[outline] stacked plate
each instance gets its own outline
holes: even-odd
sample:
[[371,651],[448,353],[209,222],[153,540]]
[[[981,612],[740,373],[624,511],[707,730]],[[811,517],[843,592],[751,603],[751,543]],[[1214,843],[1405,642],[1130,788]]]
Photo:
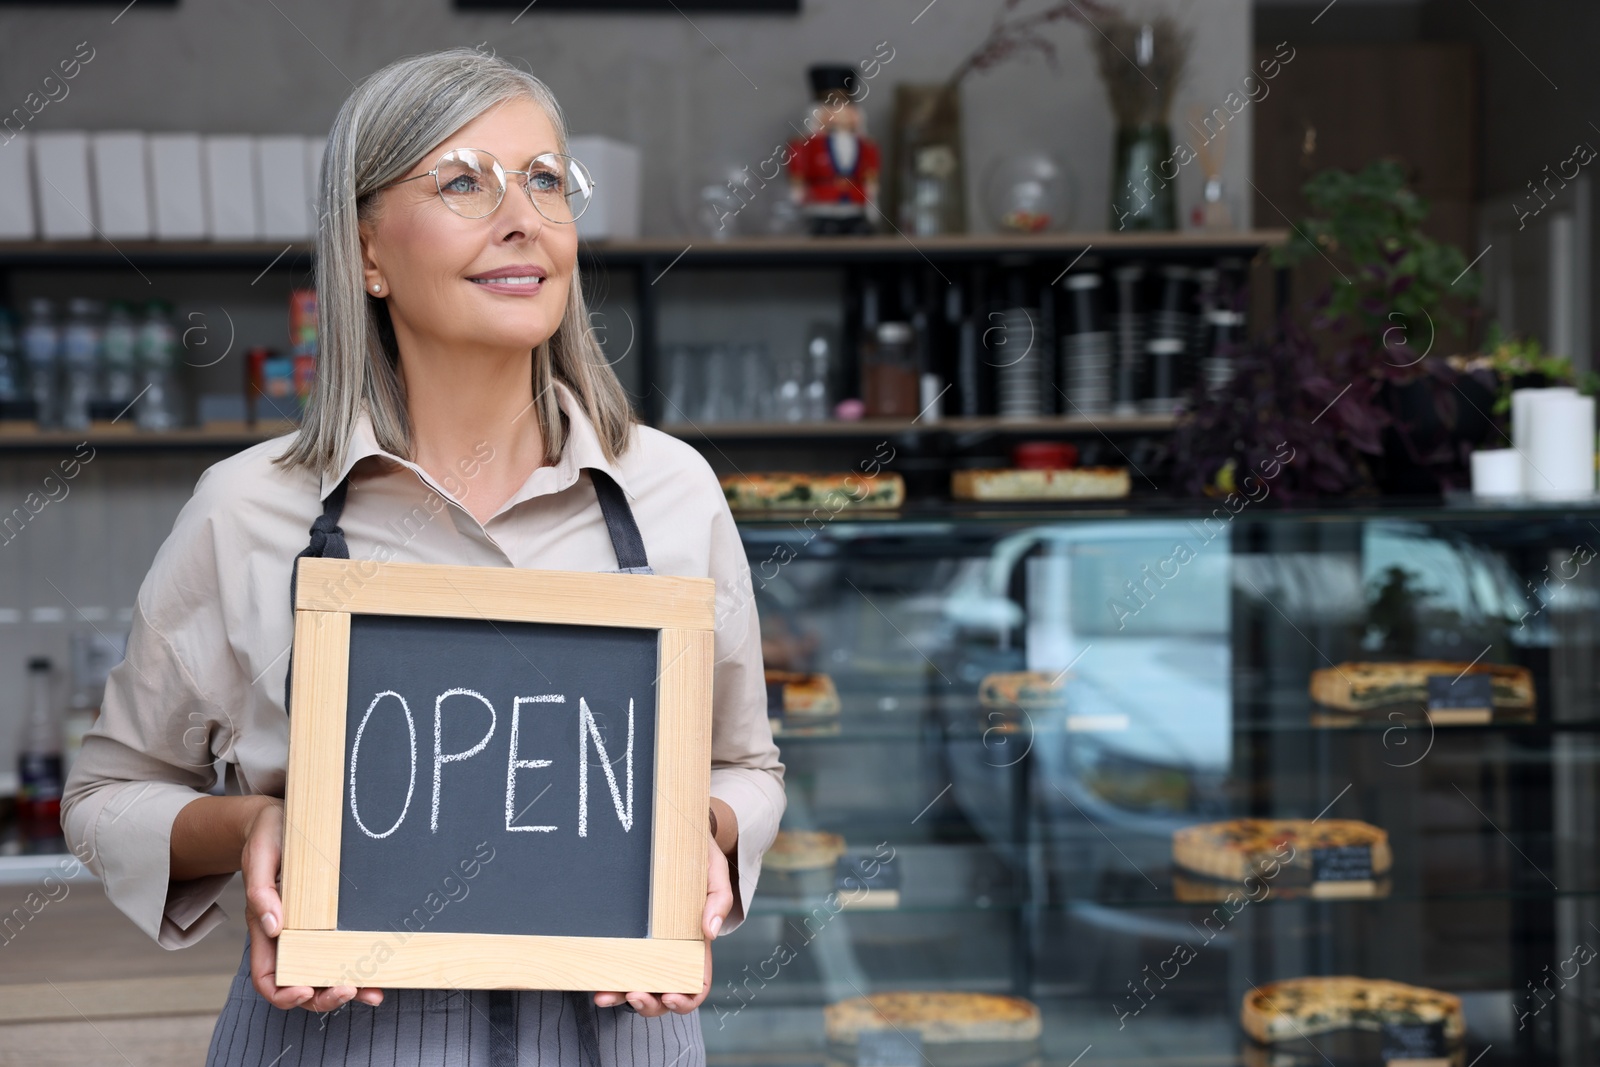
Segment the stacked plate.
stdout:
[[1062,340],[1062,359],[1061,376],[1067,398],[1063,403],[1063,413],[1069,416],[1101,414],[1111,410],[1112,396],[1113,341],[1111,332],[1095,332],[1065,335]]
[[1041,360],[1042,344],[1036,334],[1039,315],[1035,309],[1013,308],[1001,313],[1001,325],[1006,343],[992,350],[991,358],[997,365],[998,414],[1003,418],[1034,418],[1040,416],[1042,407]]

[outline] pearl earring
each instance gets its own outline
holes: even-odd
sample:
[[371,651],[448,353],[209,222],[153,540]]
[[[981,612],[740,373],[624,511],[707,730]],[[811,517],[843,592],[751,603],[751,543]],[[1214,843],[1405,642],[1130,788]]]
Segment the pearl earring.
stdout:
[[381,284],[374,284],[372,287],[374,292],[377,292],[381,290]]

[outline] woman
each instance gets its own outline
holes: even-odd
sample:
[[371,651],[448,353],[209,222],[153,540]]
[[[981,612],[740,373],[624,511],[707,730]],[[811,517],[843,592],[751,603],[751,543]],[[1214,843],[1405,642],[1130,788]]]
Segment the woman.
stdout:
[[[235,870],[244,872],[248,944],[211,1044],[208,1064],[704,1063],[697,1011],[711,982],[710,940],[741,922],[784,805],[781,765],[767,725],[758,625],[742,546],[713,472],[690,446],[634,422],[624,392],[591,336],[577,270],[575,221],[590,195],[586,172],[567,157],[562,111],[544,83],[501,59],[460,48],[399,61],[371,76],[344,102],[329,140],[320,182],[317,278],[322,351],[314,397],[299,433],[251,448],[206,470],[138,593],[126,658],[109,680],[101,717],[75,762],[63,806],[67,838],[100,875],[113,902],[167,949],[188,946],[225,918],[215,902]],[[640,569],[717,581],[706,983],[698,997],[642,991],[533,992],[282,987],[275,982],[276,937],[284,919],[277,883],[283,841],[291,568],[297,554],[563,570]],[[226,768],[226,795],[211,795],[216,760]],[[636,522],[647,564],[625,534]]]

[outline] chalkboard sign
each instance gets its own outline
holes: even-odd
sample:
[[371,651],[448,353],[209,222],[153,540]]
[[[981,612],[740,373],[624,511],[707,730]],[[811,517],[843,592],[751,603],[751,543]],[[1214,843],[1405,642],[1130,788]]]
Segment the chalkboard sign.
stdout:
[[298,576],[284,874],[285,929],[279,936],[279,984],[699,992],[704,976],[700,919],[705,897],[713,584],[707,579],[305,559]]

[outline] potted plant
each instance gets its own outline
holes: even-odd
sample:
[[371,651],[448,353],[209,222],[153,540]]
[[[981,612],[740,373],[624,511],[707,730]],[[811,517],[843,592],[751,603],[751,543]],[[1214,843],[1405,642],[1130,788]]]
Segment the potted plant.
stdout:
[[1315,175],[1304,188],[1315,215],[1301,223],[1277,259],[1282,266],[1317,257],[1333,269],[1333,279],[1311,304],[1310,333],[1286,321],[1271,341],[1242,346],[1233,381],[1211,393],[1198,386],[1172,446],[1176,473],[1190,490],[1215,485],[1218,473],[1297,435],[1307,446],[1295,460],[1309,465],[1280,484],[1287,490],[1332,495],[1366,491],[1399,494],[1433,493],[1465,484],[1471,448],[1500,437],[1493,415],[1497,385],[1492,374],[1463,370],[1432,351],[1441,334],[1464,329],[1463,307],[1476,294],[1478,282],[1461,252],[1422,233],[1428,205],[1408,187],[1400,165],[1381,160],[1354,174],[1334,170]]

